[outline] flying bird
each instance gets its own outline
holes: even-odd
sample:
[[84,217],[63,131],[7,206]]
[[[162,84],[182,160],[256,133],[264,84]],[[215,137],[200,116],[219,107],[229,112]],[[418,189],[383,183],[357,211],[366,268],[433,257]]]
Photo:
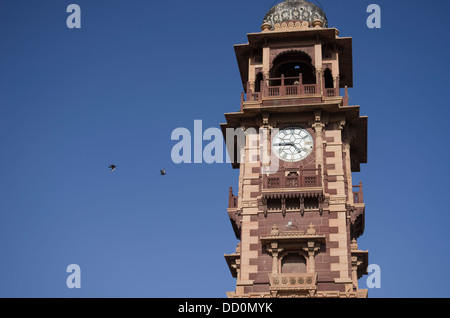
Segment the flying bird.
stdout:
[[160,171],[161,175],[166,175],[166,173],[165,169],[161,170]]
[[110,165],[109,167],[112,173],[112,170],[113,172],[116,167],[115,165]]

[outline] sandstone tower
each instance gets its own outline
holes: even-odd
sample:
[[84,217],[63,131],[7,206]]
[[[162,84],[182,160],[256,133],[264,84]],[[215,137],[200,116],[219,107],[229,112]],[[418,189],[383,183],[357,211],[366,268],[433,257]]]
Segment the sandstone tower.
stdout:
[[239,242],[234,253],[224,255],[232,275],[236,278],[236,290],[227,293],[228,297],[367,297],[367,290],[358,289],[358,278],[365,274],[368,264],[368,252],[358,249],[357,239],[363,234],[365,209],[361,182],[354,185],[351,173],[360,171],[360,164],[367,162],[367,117],[361,116],[359,106],[349,105],[348,88],[353,86],[352,63],[352,38],[340,37],[337,28],[330,28],[325,14],[318,6],[303,0],[286,0],[273,7],[265,17],[259,33],[248,34],[248,44],[234,45],[244,91],[241,95],[241,111],[225,114],[226,124],[221,125],[225,138],[227,129],[257,130],[265,129],[271,132],[267,139],[270,155],[279,160],[277,171],[266,172],[262,169],[265,164],[256,155],[263,145],[262,139],[256,140],[247,135],[241,149],[245,155],[242,162],[232,162],[232,168],[240,170],[238,191],[230,188],[228,212],[234,232]]

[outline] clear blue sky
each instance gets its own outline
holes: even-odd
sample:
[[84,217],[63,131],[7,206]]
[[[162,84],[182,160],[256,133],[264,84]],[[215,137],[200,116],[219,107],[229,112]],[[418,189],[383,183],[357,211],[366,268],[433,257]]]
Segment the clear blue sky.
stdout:
[[[259,31],[263,18],[274,0],[181,1],[107,0],[0,0],[0,297],[223,297],[236,287],[222,254],[234,252],[237,243],[227,213],[228,187],[237,185],[238,171],[225,164],[175,164],[171,162],[172,131],[179,126],[193,130],[194,119],[202,119],[204,128],[217,127],[225,120],[224,113],[238,110],[242,88],[233,46],[247,41],[246,34]],[[354,88],[350,89],[351,104],[361,105],[361,114],[369,117],[368,162],[354,177],[354,185],[363,180],[366,209],[365,235],[359,239],[359,249],[370,250],[369,263],[381,265],[381,288],[368,291],[370,297],[449,297],[449,233],[450,213],[447,200],[449,187],[448,146],[450,112],[448,102],[449,47],[448,22],[450,3],[441,1],[320,0],[331,26],[339,29],[342,36],[353,36]],[[66,8],[72,2],[81,6],[82,29],[71,30],[66,27]],[[366,8],[371,3],[380,4],[382,11],[382,29],[368,29]],[[73,263],[80,265],[82,289],[66,288],[66,267]],[[158,174],[163,167],[169,172],[164,178]],[[107,168],[113,162],[118,168],[112,173]],[[360,280],[360,287],[365,288],[365,277]]]

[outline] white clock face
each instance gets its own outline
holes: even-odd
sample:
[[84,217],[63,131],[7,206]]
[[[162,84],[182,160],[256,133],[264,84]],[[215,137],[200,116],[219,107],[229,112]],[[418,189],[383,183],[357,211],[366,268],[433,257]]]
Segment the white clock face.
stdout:
[[295,127],[289,127],[278,132],[274,137],[272,141],[272,151],[276,154],[278,158],[288,162],[295,162],[300,161],[306,158],[313,150],[314,145],[313,138],[310,133],[306,130],[301,128]]

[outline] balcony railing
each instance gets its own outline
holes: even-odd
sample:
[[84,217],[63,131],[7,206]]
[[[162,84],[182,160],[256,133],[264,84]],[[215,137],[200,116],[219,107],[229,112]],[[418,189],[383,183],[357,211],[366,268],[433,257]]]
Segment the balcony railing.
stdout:
[[321,166],[319,165],[318,169],[299,169],[298,172],[286,176],[284,175],[278,176],[274,175],[264,176],[263,181],[265,189],[286,188],[293,188],[316,187],[322,187],[322,183]]
[[[354,203],[363,203],[363,195],[362,182],[359,182],[359,185],[353,185],[353,194]],[[357,191],[355,191],[354,192],[355,188],[357,188]]]
[[[287,96],[298,97],[318,97],[318,96],[326,98],[339,97],[340,95],[339,82],[339,76],[334,79],[335,88],[327,88],[325,84],[325,79],[323,78],[315,83],[304,84],[301,75],[297,77],[284,77],[263,79],[259,84],[259,92],[252,89],[249,81],[247,84],[247,89],[246,100],[244,92],[241,95],[241,110],[243,107],[243,102],[255,102],[260,101],[264,98],[283,97]],[[343,105],[348,107],[348,100],[349,100],[347,87],[345,87],[345,94],[343,98]]]

